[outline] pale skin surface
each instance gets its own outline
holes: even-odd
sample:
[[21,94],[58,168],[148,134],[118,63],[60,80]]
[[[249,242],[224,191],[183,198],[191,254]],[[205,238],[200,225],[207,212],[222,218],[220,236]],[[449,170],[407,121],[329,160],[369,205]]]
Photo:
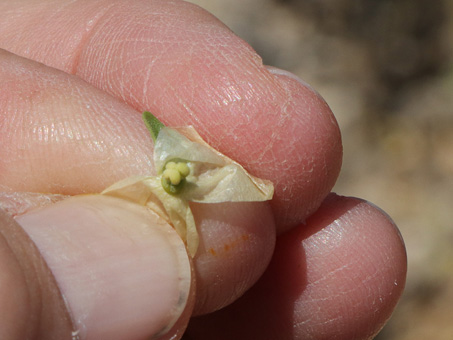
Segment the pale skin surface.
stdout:
[[[152,172],[152,144],[139,113],[148,109],[168,125],[192,125],[212,145],[240,163],[253,174],[273,181],[277,189],[273,203],[194,205],[193,209],[201,237],[199,253],[190,265],[177,234],[154,215],[141,208],[95,196],[82,196],[17,217],[16,222],[0,214],[0,304],[10,310],[0,318],[0,339],[70,339],[73,329],[60,294],[64,295],[80,338],[142,339],[159,333],[177,319],[175,326],[162,339],[181,336],[192,315],[206,314],[191,320],[186,336],[192,339],[365,339],[375,334],[388,319],[404,288],[406,265],[405,247],[394,224],[378,208],[357,199],[328,195],[341,167],[341,138],[330,108],[317,94],[286,73],[264,67],[252,49],[204,10],[178,1],[0,1],[0,181],[3,193],[30,192],[72,195],[99,192],[112,183],[132,175],[145,175]],[[189,301],[182,315],[168,316],[184,295]],[[31,236],[36,248],[19,225]],[[230,307],[214,312],[234,301]]]

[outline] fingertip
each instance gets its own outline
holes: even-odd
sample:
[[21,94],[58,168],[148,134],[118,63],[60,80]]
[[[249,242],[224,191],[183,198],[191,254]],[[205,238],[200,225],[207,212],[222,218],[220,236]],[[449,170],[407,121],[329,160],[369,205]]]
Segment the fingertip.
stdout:
[[290,72],[273,67],[267,67],[268,71],[272,74],[277,83],[284,89],[286,96],[282,110],[282,117],[288,116],[288,122],[280,128],[278,142],[273,142],[281,149],[274,152],[275,162],[270,168],[276,181],[275,199],[272,203],[277,217],[278,232],[281,233],[301,223],[317,209],[332,189],[337,179],[341,169],[343,152],[341,134],[338,124],[332,111],[322,96],[303,80]]
[[[190,294],[192,277],[190,263],[183,242],[167,223],[144,207],[115,198],[97,195],[85,195],[71,198],[17,217],[17,220],[36,244],[52,272],[71,313],[77,335],[82,338],[135,339],[162,336],[170,330],[177,332],[185,327],[192,307],[193,299]],[[173,327],[178,322],[179,330]]]
[[256,282],[266,269],[272,256],[275,244],[275,226],[270,206],[265,202],[240,202],[238,203],[204,204],[192,204],[192,207],[201,239],[200,247],[194,261],[195,273],[197,281],[197,299],[194,310],[194,315],[200,315],[213,312],[230,304],[241,296]]
[[313,216],[308,219],[306,224],[284,235],[276,250],[277,262],[294,259],[287,265],[291,272],[282,272],[277,263],[273,273],[274,277],[288,277],[297,263],[298,255],[306,261],[306,270],[298,273],[303,276],[306,283],[304,289],[294,295],[295,306],[294,311],[297,316],[296,329],[298,334],[303,337],[311,337],[321,333],[326,340],[334,337],[345,340],[370,338],[376,335],[391,315],[404,289],[407,267],[407,261],[404,243],[394,222],[381,210],[365,201],[352,197],[347,197],[330,194]]
[[212,315],[193,320],[188,332],[202,339],[214,338],[219,339],[246,339],[255,336],[264,339],[307,338],[326,339],[371,339],[383,326],[390,316],[404,288],[406,272],[406,255],[404,245],[394,224],[382,211],[360,199],[329,195],[318,211],[303,224],[279,237],[274,256],[267,271],[257,284],[240,300],[231,306]]

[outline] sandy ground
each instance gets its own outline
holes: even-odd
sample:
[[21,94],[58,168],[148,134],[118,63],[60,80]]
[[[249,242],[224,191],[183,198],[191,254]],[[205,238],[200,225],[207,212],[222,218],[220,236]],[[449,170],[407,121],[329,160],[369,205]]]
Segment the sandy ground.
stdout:
[[392,0],[370,1],[342,0],[191,0],[218,17],[262,55],[264,63],[289,70],[313,85],[325,98],[336,115],[342,131],[345,149],[343,170],[334,190],[340,194],[363,197],[386,210],[398,225],[406,242],[409,261],[407,288],[401,301],[389,323],[377,337],[381,340],[414,340],[423,339],[450,340],[453,336],[453,84],[453,4],[448,0]]

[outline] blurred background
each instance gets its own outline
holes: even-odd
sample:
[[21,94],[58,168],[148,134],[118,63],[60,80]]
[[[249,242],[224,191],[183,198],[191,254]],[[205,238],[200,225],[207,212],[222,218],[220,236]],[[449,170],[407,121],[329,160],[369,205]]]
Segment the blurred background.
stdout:
[[453,0],[190,0],[214,14],[245,40],[263,57],[264,63],[291,71],[315,87],[328,102],[336,116],[342,131],[344,144],[344,165],[335,191],[343,195],[363,197],[386,210],[398,225],[406,242],[409,261],[408,281],[404,295],[388,324],[376,339],[383,340],[453,340],[453,33]]

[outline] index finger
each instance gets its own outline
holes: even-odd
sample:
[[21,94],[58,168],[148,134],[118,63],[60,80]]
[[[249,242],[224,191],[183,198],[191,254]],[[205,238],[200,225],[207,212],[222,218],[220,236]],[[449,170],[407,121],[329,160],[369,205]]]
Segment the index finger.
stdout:
[[256,176],[272,180],[275,186],[275,197],[272,203],[277,223],[283,231],[302,221],[319,206],[335,182],[341,165],[341,141],[338,127],[328,106],[316,93],[293,77],[266,68],[255,52],[243,41],[212,16],[194,5],[178,1],[62,1],[37,3],[30,1],[6,2],[0,5],[0,47],[76,75],[103,90],[123,100],[136,109],[149,110],[169,125],[194,125],[202,136],[213,146],[240,163]]

